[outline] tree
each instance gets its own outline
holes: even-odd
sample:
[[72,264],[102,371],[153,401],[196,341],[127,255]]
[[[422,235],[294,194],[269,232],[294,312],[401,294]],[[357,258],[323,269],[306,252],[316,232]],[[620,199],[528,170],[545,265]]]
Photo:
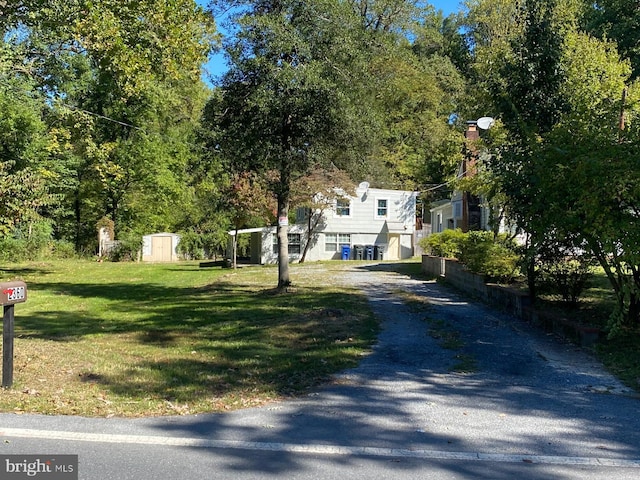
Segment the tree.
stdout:
[[[352,43],[353,18],[347,15],[340,2],[322,1],[306,2],[266,1],[262,2],[248,2],[237,20],[239,30],[226,48],[231,62],[230,70],[221,81],[219,97],[214,97],[210,111],[214,113],[207,122],[219,132],[216,144],[233,171],[249,170],[262,175],[272,172],[268,186],[277,199],[279,288],[286,288],[290,283],[288,264],[288,217],[293,182],[306,174],[313,163],[328,161],[328,153],[334,151],[336,138],[343,138],[345,130],[354,131],[347,121],[359,117],[352,113],[358,106],[350,100],[358,93],[359,78],[352,74],[359,53]],[[348,84],[355,88],[350,93],[343,87]]]
[[489,109],[499,115],[509,133],[494,154],[489,165],[500,185],[501,193],[508,204],[511,217],[527,234],[526,267],[529,288],[532,298],[536,297],[536,259],[538,250],[548,233],[548,225],[544,222],[545,198],[541,193],[540,177],[546,174],[535,160],[541,137],[551,131],[560,119],[565,107],[561,89],[564,79],[561,61],[563,48],[561,28],[554,20],[556,0],[514,2],[505,0],[497,4],[500,8],[498,14],[483,0],[475,2],[475,18],[499,19],[496,23],[475,20],[476,30],[471,36],[483,47],[477,54],[476,65],[480,85],[488,95],[482,97]]
[[305,211],[306,239],[299,262],[304,263],[309,249],[317,240],[317,233],[321,228],[325,213],[334,207],[337,200],[355,195],[353,180],[344,172],[334,167],[329,169],[318,166],[314,166],[307,175],[298,179],[292,186],[292,204]]
[[633,83],[628,100],[627,127],[620,131],[619,115],[625,107],[622,103],[622,93],[630,82],[632,71],[630,62],[621,60],[614,43],[601,40],[575,32],[566,36],[563,63],[568,78],[562,90],[570,107],[537,155],[540,166],[554,173],[543,177],[542,192],[548,203],[547,220],[562,235],[577,238],[578,245],[590,250],[604,270],[611,284],[617,301],[610,325],[612,335],[626,328],[637,327],[640,322],[640,256],[637,247],[640,241],[639,219],[640,209],[640,195],[637,156],[640,143],[636,89]]
[[83,0],[58,1],[25,0],[16,8],[12,6],[0,26],[15,52],[14,71],[31,82],[37,90],[46,94],[47,103],[40,113],[51,133],[53,144],[46,159],[39,164],[46,172],[52,189],[63,198],[59,207],[47,211],[55,220],[59,234],[74,236],[78,247],[93,243],[95,221],[106,213],[116,221],[118,229],[136,231],[170,228],[179,222],[181,210],[174,207],[189,199],[186,183],[186,162],[195,152],[192,147],[196,125],[206,98],[206,90],[200,78],[201,66],[216,39],[214,21],[192,0],[123,2],[112,0],[87,1]]
[[0,236],[10,235],[14,229],[26,221],[29,231],[34,221],[40,220],[43,207],[53,204],[56,199],[49,193],[46,178],[46,169],[42,167],[47,157],[51,143],[48,137],[45,124],[42,119],[42,112],[45,107],[45,102],[28,79],[21,78],[14,57],[18,48],[10,42],[0,41],[0,208]]
[[[609,325],[611,335],[637,327],[640,323],[640,254],[638,247],[640,240],[640,177],[637,166],[637,157],[639,153],[638,130],[635,125],[632,132],[628,132],[624,142],[619,142],[615,133],[606,137],[603,133],[585,136],[566,129],[554,132],[554,141],[540,153],[540,163],[553,166],[554,175],[546,176],[541,193],[547,197],[548,207],[547,218],[561,236],[575,235],[579,246],[590,251],[604,270],[611,284],[617,303]],[[561,140],[563,146],[561,150],[557,146]]]
[[407,31],[411,29],[416,21],[422,18],[425,12],[433,10],[433,8],[425,2],[414,0],[347,0],[353,11],[359,18],[363,30],[376,33],[381,32],[389,33],[390,32]]
[[264,221],[269,219],[273,220],[273,199],[261,180],[255,173],[246,171],[232,175],[230,183],[228,187],[227,204],[232,216],[235,233],[232,238],[233,242],[233,248],[232,257],[233,269],[237,268],[237,252],[238,230],[250,224],[255,223],[262,225]]
[[495,90],[498,100],[498,107],[503,116],[503,122],[508,125],[511,131],[527,141],[536,134],[543,134],[549,131],[558,121],[565,107],[559,90],[564,80],[560,62],[562,51],[562,38],[559,27],[554,21],[556,0],[547,0],[543,1],[525,0],[520,8],[524,11],[521,15],[523,26],[522,35],[511,40],[511,47],[514,54],[502,67],[505,90]]
[[[489,77],[483,85],[492,95],[483,99],[498,98],[495,108],[506,128],[488,136],[491,157],[487,163],[496,186],[494,193],[504,196],[510,215],[528,235],[527,266],[530,288],[534,294],[541,249],[579,249],[592,253],[607,274],[617,299],[617,306],[610,324],[611,332],[637,327],[640,314],[640,296],[638,244],[638,206],[640,202],[637,172],[638,138],[636,88],[630,81],[632,71],[629,62],[621,61],[615,43],[595,38],[579,31],[579,1],[559,0],[555,2],[523,2],[524,9],[515,17],[521,21],[522,31],[515,27],[508,32],[508,48],[503,41],[495,52],[490,46],[479,52],[492,60]],[[620,121],[622,111],[626,122]]]
[[632,81],[640,76],[640,31],[639,27],[640,23],[639,7],[637,2],[628,0],[598,0],[587,3],[586,18],[588,31],[600,38],[606,38],[616,41],[621,57],[631,60],[632,70]]
[[371,60],[372,87],[377,93],[377,108],[386,113],[381,120],[381,127],[378,134],[379,146],[371,154],[383,163],[383,174],[374,178],[379,186],[389,188],[402,188],[413,189],[429,183],[440,183],[453,174],[460,158],[462,136],[449,125],[449,116],[456,110],[464,88],[460,73],[448,59],[438,53],[428,53],[425,48],[418,48],[418,42],[411,45],[406,43],[389,47]]

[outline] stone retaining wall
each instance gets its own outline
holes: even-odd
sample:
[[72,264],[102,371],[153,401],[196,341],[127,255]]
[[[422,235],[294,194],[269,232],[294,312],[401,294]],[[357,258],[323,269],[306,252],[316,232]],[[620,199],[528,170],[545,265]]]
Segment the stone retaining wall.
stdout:
[[434,277],[439,277],[444,276],[445,272],[445,265],[446,259],[441,257],[426,255],[422,255],[422,271],[428,275]]
[[446,259],[439,257],[422,255],[422,271],[429,276],[443,279],[458,289],[486,303],[497,307],[519,318],[544,329],[547,331],[557,333],[574,341],[582,346],[591,347],[603,337],[603,333],[600,329],[584,326],[576,322],[551,314],[540,312],[531,306],[528,294],[508,287],[490,283],[486,283],[483,276],[470,272],[455,259]]

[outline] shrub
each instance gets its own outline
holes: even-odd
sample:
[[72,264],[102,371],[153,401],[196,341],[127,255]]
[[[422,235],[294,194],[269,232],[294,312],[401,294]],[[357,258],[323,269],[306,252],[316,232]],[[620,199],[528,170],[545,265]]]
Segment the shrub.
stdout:
[[520,257],[515,251],[515,243],[504,235],[494,237],[493,232],[481,231],[471,231],[465,235],[465,240],[462,245],[459,260],[472,272],[485,275],[488,280],[508,283],[512,281],[517,274]]
[[221,231],[207,233],[202,235],[203,248],[205,253],[205,258],[213,258],[217,255],[224,256],[226,249],[228,240],[228,236],[226,231]]
[[5,262],[19,262],[27,259],[27,254],[26,241],[14,238],[15,237],[5,237],[0,240],[0,259]]
[[462,247],[465,240],[465,234],[459,229],[447,229],[442,232],[432,234],[424,238],[420,241],[420,245],[423,250],[432,255],[448,258],[458,258],[462,250]]
[[52,257],[60,259],[66,259],[75,258],[78,256],[73,243],[67,241],[61,240],[57,240],[52,243]]
[[143,242],[141,236],[133,234],[123,236],[109,253],[108,256],[109,260],[114,262],[131,261],[136,261],[141,250]]
[[185,232],[180,234],[180,242],[178,243],[177,250],[180,255],[186,260],[200,260],[204,258],[203,235],[193,232]]
[[52,235],[53,229],[50,223],[45,221],[40,221],[26,224],[22,224],[9,235],[0,239],[0,257],[3,261],[14,262],[47,258],[51,255],[52,246],[53,244]]
[[494,238],[493,232],[479,231],[472,231],[464,234],[459,228],[455,230],[446,230],[440,233],[433,234],[421,240],[420,246],[430,254],[448,258],[457,258],[472,272],[484,275],[490,280],[504,282],[510,282],[518,273],[519,255],[515,250],[515,244],[504,235]]
[[539,266],[539,286],[541,292],[560,296],[562,300],[573,306],[577,306],[579,298],[587,287],[593,275],[593,262],[588,258],[581,255],[552,260],[547,260]]

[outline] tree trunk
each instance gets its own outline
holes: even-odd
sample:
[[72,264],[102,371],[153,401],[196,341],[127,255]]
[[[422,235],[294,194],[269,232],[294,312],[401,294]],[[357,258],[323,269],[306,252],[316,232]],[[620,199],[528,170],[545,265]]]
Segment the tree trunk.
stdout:
[[277,233],[278,243],[278,289],[283,289],[287,287],[291,284],[289,274],[288,229],[288,219],[289,201],[288,188],[283,188],[283,191],[277,195],[277,199],[278,205],[277,209],[278,219]]
[[74,207],[75,229],[75,249],[78,254],[81,250],[81,236],[82,228],[81,221],[82,219],[81,214],[81,210],[80,193],[78,188],[74,192]]
[[630,327],[636,328],[640,326],[640,268],[633,266],[630,267],[631,272],[630,291],[631,289],[628,319]]
[[299,263],[304,263],[307,254],[310,247],[311,241],[312,218],[312,214],[313,214],[311,209],[306,209],[307,215],[306,213],[307,225],[307,237],[301,257],[299,260]]
[[531,302],[535,303],[537,299],[536,272],[536,245],[532,235],[528,235],[526,250],[526,265],[527,283]]
[[631,295],[629,310],[628,314],[629,326],[636,328],[640,325],[640,296],[636,295]]

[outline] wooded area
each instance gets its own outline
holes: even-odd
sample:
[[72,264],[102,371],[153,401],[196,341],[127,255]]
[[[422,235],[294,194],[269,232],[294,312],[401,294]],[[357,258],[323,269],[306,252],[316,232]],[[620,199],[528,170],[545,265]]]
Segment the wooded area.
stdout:
[[[356,183],[365,179],[375,187],[423,190],[425,203],[445,196],[455,184],[456,169],[462,155],[464,121],[490,115],[499,121],[482,137],[480,173],[473,187],[526,233],[530,277],[542,252],[591,251],[607,274],[618,298],[617,327],[637,322],[640,315],[640,133],[637,122],[640,66],[639,5],[625,0],[466,0],[460,13],[445,18],[426,2],[407,0],[214,1],[204,10],[193,0],[0,0],[0,249],[5,259],[35,255],[42,249],[89,254],[97,251],[97,224],[112,220],[116,238],[136,249],[143,234],[162,231],[182,232],[196,245],[217,249],[226,241],[226,231],[286,217],[308,175],[342,170]],[[201,69],[211,51],[223,48],[231,69],[213,86],[202,81]],[[280,229],[280,287],[288,284],[285,229]],[[229,35],[220,39],[215,22],[225,14]]]

